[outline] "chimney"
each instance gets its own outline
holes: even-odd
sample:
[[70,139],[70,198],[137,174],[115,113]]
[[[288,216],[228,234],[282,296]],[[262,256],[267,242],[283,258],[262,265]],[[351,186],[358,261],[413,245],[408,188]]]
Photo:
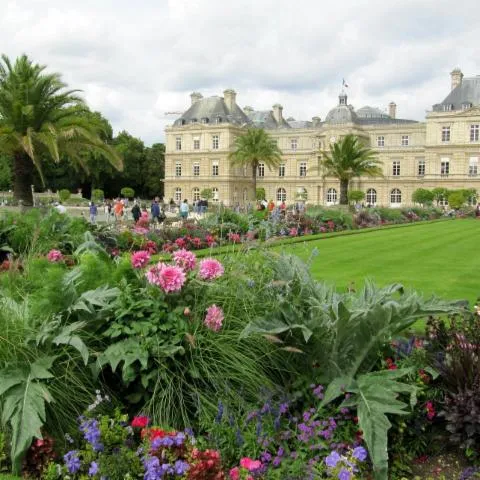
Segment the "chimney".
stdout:
[[201,99],[203,98],[202,94],[198,92],[194,92],[190,94],[191,100],[191,105],[195,104],[197,102]]
[[245,106],[243,109],[244,113],[248,116],[255,110],[250,106]]
[[393,119],[397,118],[396,117],[396,108],[397,106],[395,102],[390,102],[389,106],[388,107],[389,116]]
[[235,108],[236,102],[236,94],[235,90],[231,89],[228,89],[223,92],[224,96],[224,100],[229,112],[233,112]]
[[312,118],[312,123],[314,127],[320,126],[321,120],[321,118],[317,116],[313,117]]
[[277,124],[282,125],[283,123],[283,106],[279,104],[275,104],[272,108],[273,108],[273,115],[277,123]]
[[451,79],[451,90],[455,89],[457,86],[462,84],[463,74],[460,69],[461,68],[456,68],[450,73]]

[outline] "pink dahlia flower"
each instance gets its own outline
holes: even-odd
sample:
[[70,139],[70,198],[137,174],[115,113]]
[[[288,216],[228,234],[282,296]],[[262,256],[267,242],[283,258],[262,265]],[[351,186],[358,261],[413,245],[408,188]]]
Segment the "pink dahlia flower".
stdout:
[[185,249],[181,249],[173,253],[173,257],[175,264],[179,267],[183,268],[186,272],[190,271],[194,269],[196,265],[196,258],[195,254]]
[[292,227],[289,232],[289,235],[292,236],[297,236],[298,234],[298,229],[294,227]]
[[247,457],[245,457],[240,460],[240,466],[247,469],[247,470],[252,471],[258,470],[262,465],[260,461],[258,460],[253,460]]
[[180,291],[186,280],[186,276],[184,271],[180,267],[169,265],[163,263],[159,263],[150,269],[146,274],[147,279],[149,283],[159,286],[165,293]]
[[240,234],[231,232],[228,235],[228,239],[233,243],[239,243],[241,242],[241,238]]
[[199,276],[204,280],[211,280],[219,277],[223,275],[224,269],[223,265],[218,261],[212,258],[206,258],[200,262],[199,271]]
[[52,250],[51,249],[47,255],[47,258],[50,262],[55,263],[61,262],[63,260],[63,256],[61,252],[59,250],[53,249]]
[[206,312],[207,312],[204,322],[205,326],[215,332],[217,332],[221,329],[224,318],[224,314],[222,309],[214,304],[207,308]]
[[182,249],[185,248],[187,243],[185,239],[180,237],[175,240],[175,244],[180,248]]
[[133,232],[140,235],[145,235],[149,233],[149,229],[141,226],[139,226],[138,225],[133,228]]
[[131,259],[131,261],[133,268],[138,269],[142,268],[148,264],[150,260],[150,254],[149,252],[144,250],[140,250],[132,254]]

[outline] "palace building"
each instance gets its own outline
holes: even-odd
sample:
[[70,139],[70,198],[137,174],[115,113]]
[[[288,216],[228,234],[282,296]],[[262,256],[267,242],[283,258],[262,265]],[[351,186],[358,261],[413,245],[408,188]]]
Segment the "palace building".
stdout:
[[339,181],[334,178],[324,177],[319,167],[320,152],[349,132],[355,134],[373,149],[383,164],[383,178],[361,177],[352,181],[349,188],[364,191],[366,203],[387,206],[410,206],[412,193],[417,188],[432,189],[439,186],[450,189],[471,188],[480,189],[478,166],[480,155],[480,76],[465,78],[458,68],[451,72],[451,91],[442,102],[434,105],[423,122],[397,118],[395,102],[388,105],[388,113],[368,106],[356,110],[348,102],[347,94],[342,90],[337,106],[330,110],[324,120],[314,116],[310,121],[297,121],[292,118],[284,118],[283,107],[277,103],[269,110],[257,110],[247,106],[242,109],[238,106],[235,91],[230,89],[224,91],[223,97],[217,96],[205,98],[198,92],[191,93],[191,106],[166,131],[165,182],[165,201],[173,198],[177,203],[186,198],[191,202],[199,199],[201,191],[206,188],[213,189],[213,202],[222,202],[226,205],[242,204],[253,201],[253,187],[251,170],[231,166],[228,156],[232,151],[235,138],[251,126],[265,128],[282,152],[283,161],[277,169],[271,170],[261,164],[258,169],[257,188],[265,188],[267,200],[293,202],[302,197],[310,204],[332,205],[338,203],[340,194]]

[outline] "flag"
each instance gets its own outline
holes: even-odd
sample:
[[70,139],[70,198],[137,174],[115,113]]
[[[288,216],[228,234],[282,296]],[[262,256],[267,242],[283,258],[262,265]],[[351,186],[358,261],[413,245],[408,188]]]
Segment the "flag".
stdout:
[[342,86],[343,86],[348,88],[349,86],[345,80],[346,79],[342,79]]

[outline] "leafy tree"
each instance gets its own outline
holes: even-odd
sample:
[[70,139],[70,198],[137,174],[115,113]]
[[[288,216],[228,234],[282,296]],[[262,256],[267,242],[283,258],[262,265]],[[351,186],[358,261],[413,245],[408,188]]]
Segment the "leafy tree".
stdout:
[[5,155],[0,155],[0,191],[9,191],[12,187],[12,159]]
[[352,191],[348,191],[347,197],[348,197],[349,202],[354,202],[354,203],[362,201],[365,197],[365,193],[363,191],[357,190],[350,190]]
[[432,203],[434,199],[434,194],[432,191],[425,189],[421,188],[417,188],[412,194],[412,201],[419,204],[423,205]]
[[253,194],[256,199],[256,192],[257,170],[260,163],[262,163],[268,168],[274,168],[278,167],[281,161],[281,152],[276,144],[265,130],[256,128],[248,128],[245,134],[238,136],[235,141],[234,146],[235,150],[231,152],[229,156],[232,166],[249,167],[252,169],[253,183]]
[[348,134],[338,142],[331,144],[329,152],[323,150],[320,165],[324,170],[324,177],[331,176],[336,177],[340,182],[340,205],[348,205],[348,197],[347,195],[349,183],[353,178],[364,176],[377,177],[382,176],[381,163],[379,160],[375,159],[373,151],[361,144],[358,137],[352,134]]
[[165,145],[161,143],[156,143],[145,149],[145,157],[143,170],[144,172],[143,196],[150,197],[159,196],[162,198],[164,195],[164,185],[162,181],[165,177]]
[[433,198],[438,206],[440,202],[441,201],[448,198],[448,189],[441,187],[437,187],[432,190],[433,196]]
[[208,201],[209,199],[210,201],[213,197],[213,193],[212,189],[208,188],[204,188],[200,193],[201,198],[202,198]]
[[42,160],[46,155],[59,163],[62,152],[72,161],[84,167],[85,163],[81,154],[86,151],[94,151],[99,152],[118,169],[122,168],[121,156],[101,140],[102,125],[85,117],[85,104],[75,90],[67,90],[58,73],[45,74],[45,67],[34,63],[25,55],[18,57],[13,65],[7,56],[3,55],[0,64],[0,148],[2,152],[13,157],[14,183],[14,197],[28,207],[34,204],[31,187],[35,168],[42,175]]
[[256,191],[256,197],[255,195],[256,200],[262,200],[266,199],[266,193],[264,188],[263,187],[261,188],[257,188]]
[[472,189],[459,189],[461,190],[450,191],[448,194],[448,202],[451,207],[455,209],[461,208],[469,199],[472,195]]
[[71,193],[70,191],[66,189],[63,189],[58,192],[59,199],[63,202],[67,200],[71,197]]
[[95,202],[99,202],[105,198],[105,195],[103,190],[101,189],[93,189],[92,191],[91,200]]
[[129,198],[133,198],[135,195],[135,190],[129,187],[123,187],[120,192],[120,194],[124,197]]

